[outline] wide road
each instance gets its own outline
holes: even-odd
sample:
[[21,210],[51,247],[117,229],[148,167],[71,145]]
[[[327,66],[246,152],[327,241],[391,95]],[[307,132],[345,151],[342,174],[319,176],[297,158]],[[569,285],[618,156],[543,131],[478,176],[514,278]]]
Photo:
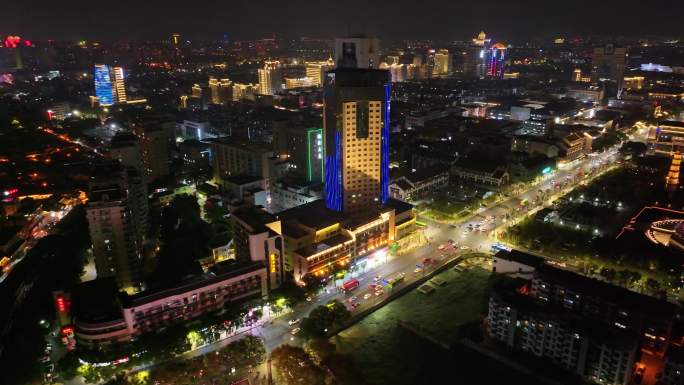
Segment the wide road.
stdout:
[[[360,281],[360,286],[350,293],[343,293],[338,286],[342,281],[332,282],[317,296],[310,301],[298,305],[289,312],[277,317],[266,316],[255,326],[241,330],[236,334],[185,353],[180,359],[186,359],[206,354],[217,350],[248,333],[262,338],[268,352],[285,343],[297,345],[303,341],[292,333],[300,324],[289,325],[289,321],[302,319],[315,307],[336,299],[346,304],[352,312],[360,312],[386,299],[389,289],[383,280],[389,280],[401,274],[405,275],[404,282],[396,286],[406,285],[428,274],[452,257],[469,252],[489,252],[495,241],[493,233],[499,229],[534,211],[550,205],[552,201],[591,179],[617,162],[619,155],[616,147],[601,154],[594,154],[566,167],[555,171],[510,196],[483,208],[479,212],[455,222],[446,223],[434,221],[428,218],[420,218],[429,225],[424,231],[429,243],[401,256],[391,256],[384,252],[374,254],[370,261],[344,279],[354,278]],[[383,286],[382,294],[378,295],[369,286],[378,284]],[[67,380],[67,385],[81,385],[82,379]],[[353,309],[350,302],[351,297],[356,297],[352,302],[359,304]],[[423,261],[427,258],[433,261],[426,266]],[[528,204],[520,205],[526,199]]]
[[57,204],[60,206],[54,210],[44,210],[41,208],[31,214],[27,221],[28,223],[22,230],[26,237],[22,243],[10,257],[8,265],[4,266],[0,274],[0,285],[6,279],[13,270],[23,259],[38,242],[42,238],[51,233],[57,223],[69,213],[78,202],[76,198],[70,198],[65,200],[65,204]]
[[[374,264],[351,274],[347,279],[354,278],[360,281],[360,287],[350,293],[344,293],[337,287],[341,282],[332,283],[317,297],[308,302],[298,305],[288,314],[268,320],[262,325],[254,327],[248,332],[263,338],[266,347],[269,351],[284,343],[298,344],[300,339],[290,333],[299,325],[289,325],[288,321],[303,318],[315,307],[336,299],[345,303],[354,312],[362,311],[384,299],[389,289],[384,287],[383,294],[376,296],[368,286],[378,284],[385,286],[382,280],[389,280],[400,274],[405,274],[405,281],[402,285],[422,277],[426,273],[431,271],[435,266],[423,267],[423,261],[427,258],[434,260],[436,265],[441,264],[445,258],[467,252],[489,252],[495,242],[493,231],[533,211],[547,206],[555,199],[594,177],[618,161],[619,154],[616,147],[602,153],[591,155],[564,168],[554,171],[536,183],[532,183],[513,196],[508,197],[481,210],[481,211],[454,223],[446,223],[434,221],[427,218],[420,218],[429,225],[424,231],[430,243],[396,258],[380,252],[374,258]],[[231,338],[205,346],[187,354],[188,357],[209,353],[229,343]],[[357,307],[353,310],[349,304],[350,297],[356,297]],[[529,202],[521,209],[521,204],[525,199]],[[370,298],[364,299],[365,293],[371,293]],[[447,247],[439,251],[440,246]],[[450,239],[455,244],[449,245]],[[376,277],[382,278],[376,282]],[[232,338],[239,338],[238,334]]]

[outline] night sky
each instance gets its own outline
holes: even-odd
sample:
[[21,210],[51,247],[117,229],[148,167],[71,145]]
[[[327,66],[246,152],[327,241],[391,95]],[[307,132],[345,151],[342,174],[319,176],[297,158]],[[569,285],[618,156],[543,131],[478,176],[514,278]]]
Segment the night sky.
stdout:
[[165,0],[5,0],[0,8],[0,34],[18,34],[28,38],[128,40],[164,38],[174,31],[190,38],[218,39],[226,31],[231,38],[256,38],[273,35],[297,37],[301,36],[328,37],[345,34],[348,30],[386,38],[417,38],[468,39],[481,28],[497,38],[510,39],[544,36],[589,34],[618,35],[680,35],[684,10],[684,0],[492,0],[478,1],[456,0],[279,0]]

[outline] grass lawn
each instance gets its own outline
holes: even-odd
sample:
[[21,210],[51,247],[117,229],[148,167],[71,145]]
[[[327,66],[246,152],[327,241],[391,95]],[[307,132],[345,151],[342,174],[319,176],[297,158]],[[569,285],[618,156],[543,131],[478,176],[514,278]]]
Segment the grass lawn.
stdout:
[[[508,383],[535,383],[497,362],[474,352],[456,345],[448,351],[434,345],[396,326],[399,320],[409,321],[426,329],[436,337],[453,344],[458,338],[459,326],[479,319],[486,311],[489,272],[478,267],[461,273],[449,270],[437,276],[441,279],[447,281],[447,285],[437,288],[432,294],[426,295],[413,291],[385,306],[332,339],[341,353],[351,354],[369,384],[386,384],[401,385],[405,384],[454,383],[482,385]],[[451,376],[455,381],[443,381]]]

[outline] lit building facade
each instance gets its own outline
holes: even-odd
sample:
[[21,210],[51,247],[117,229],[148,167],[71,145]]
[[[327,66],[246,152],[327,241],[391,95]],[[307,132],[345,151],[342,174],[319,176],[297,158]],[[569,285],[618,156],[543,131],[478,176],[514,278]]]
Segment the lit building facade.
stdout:
[[[228,79],[218,79],[211,77],[213,78],[209,78],[208,84],[211,95],[211,100],[212,104],[217,104],[223,105],[232,100],[232,82]],[[200,91],[200,97],[201,95],[201,89]],[[194,89],[193,92],[194,95]]]
[[115,103],[124,103],[127,101],[125,85],[125,75],[122,67],[113,67],[103,64],[96,64],[94,67],[94,72],[95,94],[101,106],[109,106]]
[[486,52],[486,63],[487,61],[486,75],[487,77],[498,78],[503,78],[505,69],[505,58],[506,48],[502,43],[497,43],[488,48]]
[[234,266],[229,262],[216,264],[205,273],[183,281],[172,287],[154,290],[148,290],[132,295],[118,293],[114,290],[100,291],[96,286],[107,282],[99,279],[82,284],[70,294],[74,307],[70,315],[71,327],[79,345],[94,346],[104,346],[115,343],[124,343],[147,333],[153,333],[169,325],[191,321],[207,313],[219,311],[231,303],[237,303],[252,298],[265,298],[269,290],[269,268],[261,261],[253,261]]
[[110,68],[108,65],[100,64],[96,64],[94,68],[94,75],[95,93],[100,105],[103,106],[108,106],[113,104],[114,100],[114,92],[110,74]]
[[487,64],[486,53],[492,40],[486,37],[485,31],[481,31],[476,37],[472,39],[472,44],[467,49],[464,64],[464,74],[469,77],[483,78],[486,74]]
[[390,76],[387,70],[337,69],[327,73],[324,95],[324,126],[326,205],[331,210],[348,213],[363,211],[386,203],[389,196],[389,130]]
[[140,233],[139,224],[135,219],[141,217],[132,211],[136,208],[133,201],[134,197],[130,196],[132,189],[129,189],[126,172],[119,162],[99,165],[95,170],[91,179],[86,210],[90,236],[92,243],[96,269],[98,277],[114,277],[119,289],[129,292],[137,291],[140,280],[139,274],[141,253]]
[[321,278],[350,266],[376,263],[386,255],[385,247],[397,238],[397,228],[395,220],[398,216],[407,217],[407,222],[414,218],[411,205],[391,200],[389,204],[377,210],[365,213],[362,217],[357,216],[353,217],[329,209],[321,199],[278,213],[278,217],[282,220],[287,264],[295,279],[300,280],[309,275]]
[[266,285],[268,290],[276,289],[284,280],[284,271],[283,258],[285,253],[281,221],[258,206],[243,206],[232,212],[231,217],[234,224],[234,234],[235,256],[238,262],[262,262],[266,269]]
[[323,85],[324,80],[326,72],[334,68],[334,62],[330,59],[326,61],[312,62],[306,62],[306,77],[310,79],[311,85],[319,87]]
[[311,81],[308,77],[298,78],[292,78],[286,77],[285,79],[284,77],[285,85],[285,89],[303,88],[312,86],[312,82]]
[[648,136],[648,141],[649,147],[652,152],[670,155],[677,153],[684,153],[684,123],[677,121],[664,121],[657,126],[650,129]]
[[115,99],[115,103],[124,103],[127,101],[125,85],[125,78],[124,71],[122,67],[113,67],[111,76]]
[[435,53],[434,58],[434,62],[433,75],[440,76],[446,76],[451,74],[451,55],[448,50],[444,49],[440,49],[439,51]]
[[264,95],[273,95],[281,91],[283,87],[281,69],[279,61],[266,61],[263,68],[258,70],[259,86],[259,94]]
[[[542,258],[516,250],[498,252],[493,259],[493,272],[516,277],[517,281],[509,281],[502,285],[496,285],[490,298],[487,325],[490,336],[512,349],[547,359],[552,363],[595,383],[625,385],[632,383],[635,368],[644,367],[644,361],[639,362],[646,354],[656,359],[665,356],[673,341],[681,341],[675,326],[678,322],[680,310],[678,305],[550,265]],[[651,367],[646,370],[657,370]]]

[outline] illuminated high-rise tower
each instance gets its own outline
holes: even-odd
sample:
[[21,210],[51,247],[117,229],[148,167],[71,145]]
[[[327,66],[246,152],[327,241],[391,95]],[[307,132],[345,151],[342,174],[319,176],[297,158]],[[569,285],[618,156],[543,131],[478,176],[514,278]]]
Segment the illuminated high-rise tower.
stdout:
[[126,96],[125,84],[124,75],[124,71],[122,67],[112,67],[110,77],[112,81],[112,85],[114,93],[116,103],[125,103],[127,99]]
[[325,196],[326,206],[330,209],[351,214],[367,211],[387,202],[389,194],[389,119],[390,97],[390,71],[382,70],[347,68],[338,68],[326,73],[324,97]]
[[100,64],[96,64],[94,68],[94,75],[95,93],[100,105],[105,106],[113,105],[114,100],[114,92],[110,75],[110,68],[108,65]]
[[263,68],[258,70],[259,84],[259,93],[263,95],[273,95],[281,91],[282,91],[282,75],[279,61],[266,61]]
[[109,65],[101,64],[96,64],[94,68],[95,93],[101,106],[109,106],[115,103],[125,103],[127,99],[125,87],[124,71],[122,67],[110,67]]
[[334,63],[331,58],[327,61],[311,62],[306,62],[306,75],[310,80],[312,85],[319,87],[323,85],[323,81],[325,74],[325,72],[333,68],[334,68]]
[[488,77],[503,78],[505,67],[505,58],[506,46],[500,43],[496,43],[491,46],[487,51],[486,57],[487,61],[487,72],[486,74]]

